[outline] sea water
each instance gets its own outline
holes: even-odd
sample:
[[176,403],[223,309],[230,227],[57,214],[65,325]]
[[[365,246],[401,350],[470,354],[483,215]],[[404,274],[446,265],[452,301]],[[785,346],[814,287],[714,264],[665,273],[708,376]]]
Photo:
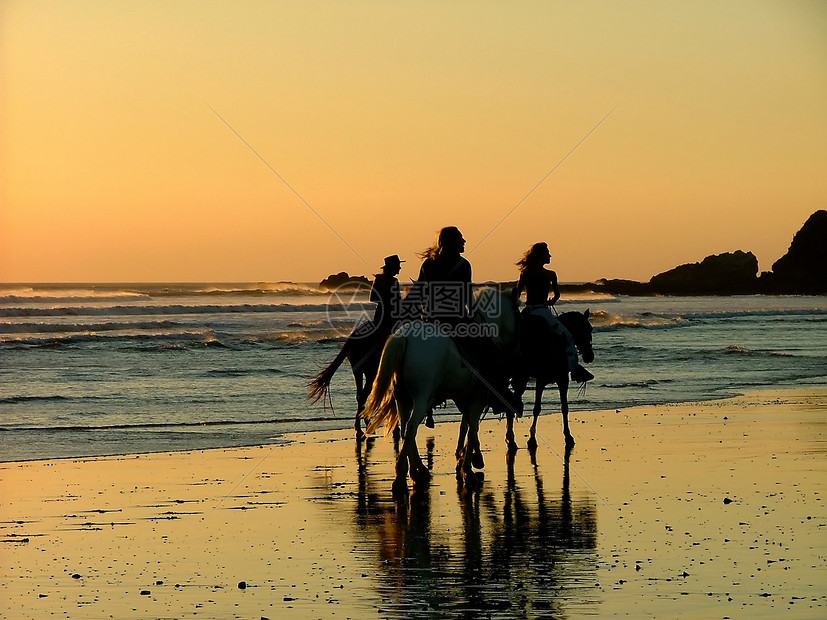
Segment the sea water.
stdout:
[[[329,293],[313,285],[284,282],[273,284],[0,285],[0,461],[226,447],[280,442],[288,432],[351,427],[355,410],[355,389],[347,362],[341,367],[332,384],[332,407],[307,402],[307,381],[335,357],[353,326],[373,312],[365,290]],[[752,388],[827,384],[827,297],[797,296],[639,297],[563,294],[558,311],[591,310],[595,358],[589,369],[596,375],[583,394],[570,390],[571,408],[576,418],[588,419],[588,411],[728,397]],[[544,397],[544,413],[559,412],[557,391],[550,387]],[[457,417],[452,404],[436,412],[438,421]],[[530,411],[534,393],[529,390],[524,398]]]

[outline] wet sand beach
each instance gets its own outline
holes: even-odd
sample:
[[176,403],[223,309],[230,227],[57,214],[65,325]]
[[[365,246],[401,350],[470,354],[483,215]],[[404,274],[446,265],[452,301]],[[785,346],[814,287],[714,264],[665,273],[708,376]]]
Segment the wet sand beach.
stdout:
[[[565,455],[559,415],[545,415],[539,422],[540,445],[534,454],[523,448],[509,458],[503,440],[505,421],[486,419],[480,431],[486,464],[483,484],[476,493],[458,492],[454,471],[457,424],[445,422],[419,432],[419,447],[434,475],[430,485],[397,500],[392,495],[394,444],[379,436],[358,447],[348,431],[293,435],[289,444],[247,448],[0,464],[0,615],[9,618],[79,617],[402,618],[571,618],[597,616],[720,618],[767,617],[824,618],[827,614],[827,515],[823,495],[827,458],[827,388],[819,388],[755,392],[725,401],[572,413],[572,429],[578,445]],[[525,447],[528,426],[517,422],[518,443]]]

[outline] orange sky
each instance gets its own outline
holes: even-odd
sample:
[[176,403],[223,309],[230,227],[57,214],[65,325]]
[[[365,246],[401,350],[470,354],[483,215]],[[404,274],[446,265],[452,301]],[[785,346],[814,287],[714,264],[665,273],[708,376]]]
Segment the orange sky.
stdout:
[[[819,1],[629,2],[180,2],[7,1],[0,5],[0,281],[317,281],[331,272],[371,273],[390,252],[409,260],[400,277],[416,277],[416,252],[428,245],[441,225],[459,225],[472,248],[616,104],[614,113],[470,255],[476,280],[516,278],[514,263],[531,243],[546,239],[552,248],[552,264],[563,282],[611,277],[647,280],[652,274],[723,251],[752,250],[766,271],[810,214],[827,203],[827,5]],[[351,250],[211,111],[211,105],[357,252]]]

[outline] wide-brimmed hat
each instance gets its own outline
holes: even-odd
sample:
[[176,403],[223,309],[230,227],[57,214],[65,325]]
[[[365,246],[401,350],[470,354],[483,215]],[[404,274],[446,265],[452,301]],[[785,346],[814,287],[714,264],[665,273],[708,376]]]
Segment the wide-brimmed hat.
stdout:
[[401,266],[401,263],[405,262],[398,257],[398,255],[392,255],[385,258],[383,267],[397,267]]

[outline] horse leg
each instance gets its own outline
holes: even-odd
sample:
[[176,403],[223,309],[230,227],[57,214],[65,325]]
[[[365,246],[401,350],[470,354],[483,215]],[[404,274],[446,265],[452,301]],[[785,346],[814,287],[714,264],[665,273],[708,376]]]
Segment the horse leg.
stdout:
[[[467,415],[463,414],[461,421],[456,451],[455,454],[457,461],[456,471],[458,481],[461,480],[464,461],[467,450],[466,443],[469,427]],[[479,442],[477,440],[476,444],[470,447],[472,464],[474,468],[483,469],[485,465]]]
[[537,421],[542,409],[542,399],[544,388],[544,382],[538,378],[536,379],[535,394],[535,401],[533,409],[533,417],[532,424],[530,428],[530,436],[527,444],[528,450],[535,451],[537,448],[536,431]]
[[472,448],[471,453],[471,458],[472,466],[477,469],[483,469],[485,466],[484,460],[479,441],[479,437]]
[[426,485],[430,482],[431,476],[430,470],[428,468],[423,462],[419,453],[418,448],[414,442],[410,456],[409,454],[410,470],[410,474],[415,486],[416,485]]
[[508,411],[506,419],[506,430],[505,441],[507,445],[507,450],[509,454],[512,454],[519,449],[515,440],[515,436],[513,428],[514,420],[514,416]]
[[461,420],[457,446],[455,454],[457,461],[457,472],[459,475],[460,467],[460,462],[464,454],[464,446],[468,428],[468,423],[466,415],[463,413]]
[[558,388],[560,396],[563,422],[563,432],[565,439],[565,444],[568,450],[575,445],[575,441],[570,431],[568,419],[568,414],[569,410],[568,405],[567,392],[569,383],[568,376],[564,376],[558,383]]
[[472,490],[476,488],[479,483],[473,469],[473,459],[472,454],[475,448],[479,451],[479,427],[480,419],[484,403],[477,403],[470,406],[468,411],[463,413],[463,417],[467,417],[468,421],[468,430],[466,443],[462,465],[462,480],[466,489]]
[[[514,413],[509,409],[506,416],[507,424],[505,440],[507,444],[509,453],[517,452],[518,447],[516,443],[513,427],[514,421]],[[521,377],[513,382],[515,394],[521,400],[527,386],[528,377]]]
[[[402,446],[397,449],[397,457],[395,469],[396,475],[392,487],[394,493],[398,493],[407,491],[407,479],[409,463],[408,456],[408,451],[409,441],[406,433]],[[409,398],[407,398],[400,392],[396,392],[396,405],[399,413],[399,417],[395,431],[409,429],[413,426],[410,423],[413,405]],[[394,447],[398,447],[397,441]]]
[[364,408],[367,398],[363,377],[362,373],[354,373],[354,377],[356,385],[356,389],[357,411],[355,416],[354,427],[356,434],[356,439],[358,443],[365,439],[365,434],[362,430],[360,421],[362,416],[362,412]]
[[414,484],[426,484],[430,479],[430,473],[427,467],[423,464],[416,445],[416,436],[419,426],[425,418],[427,411],[427,401],[423,399],[416,399],[413,404],[413,408],[410,414],[401,426],[404,438],[400,454],[397,460],[396,477],[394,484],[395,489],[406,488],[406,479],[409,471]]
[[[410,447],[409,458],[411,477],[415,485],[420,484],[420,485],[429,484],[431,477],[430,471],[422,461],[418,448],[414,439]],[[413,414],[409,424],[413,426],[416,431],[428,412],[427,401],[421,401],[414,403]]]

